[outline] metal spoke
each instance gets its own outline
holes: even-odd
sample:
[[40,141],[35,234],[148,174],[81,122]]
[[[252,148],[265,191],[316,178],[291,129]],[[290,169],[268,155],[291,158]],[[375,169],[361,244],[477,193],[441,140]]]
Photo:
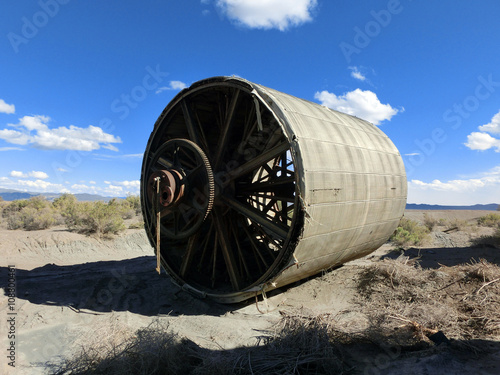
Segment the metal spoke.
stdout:
[[223,199],[227,205],[236,211],[249,219],[255,223],[260,225],[282,239],[286,239],[288,232],[288,227],[281,224],[270,221],[265,217],[263,216],[262,212],[246,204],[242,203],[235,199],[231,197],[224,196]]
[[180,268],[180,272],[179,272],[181,277],[185,277],[186,273],[189,269],[191,265],[194,253],[195,253],[196,248],[195,248],[198,241],[199,233],[196,233],[196,234],[189,238],[185,254]]
[[244,193],[257,192],[269,192],[284,191],[292,193],[295,191],[295,180],[293,175],[289,177],[279,177],[274,180],[270,181],[253,183],[245,186],[244,184],[239,191]]
[[[244,229],[245,233],[251,244],[255,259],[260,272],[264,272],[261,266],[261,263],[264,265],[265,269],[269,269],[269,264],[267,263],[260,250],[259,251],[259,246],[255,243],[255,239],[253,235],[250,232],[247,227],[244,227]],[[261,261],[260,263],[259,260]]]
[[231,181],[243,176],[251,172],[265,164],[270,160],[280,155],[284,151],[288,150],[290,146],[289,146],[288,142],[282,142],[269,150],[256,157],[252,159],[246,163],[238,167],[234,170],[229,172],[229,180]]
[[213,261],[212,266],[212,275],[211,280],[212,284],[212,288],[215,286],[216,276],[215,277],[216,271],[217,254],[218,236],[218,232],[216,228],[215,230],[213,252],[212,251],[211,261]]
[[214,169],[217,170],[220,163],[222,154],[226,147],[228,139],[228,134],[234,117],[236,105],[237,104],[240,91],[236,90],[233,95],[231,99],[231,103],[227,109],[226,115],[222,129],[218,147],[217,152],[214,159]]
[[168,160],[162,157],[160,157],[157,162],[159,164],[166,169],[170,169],[174,167],[174,164]]
[[204,244],[200,259],[197,268],[199,273],[202,269],[202,265],[207,251],[210,240],[211,237],[214,230],[214,225],[212,220],[210,223],[210,226],[204,240]]
[[189,136],[192,141],[198,144],[199,144],[199,140],[198,133],[195,128],[192,114],[186,101],[187,100],[182,100],[181,102],[181,106],[182,110],[185,120],[185,124],[188,131]]
[[227,229],[227,223],[225,223],[222,215],[219,211],[219,209],[214,209],[214,219],[215,225],[217,229],[219,240],[224,259],[231,283],[234,290],[240,290],[241,286],[241,278],[237,268],[237,265],[235,261],[234,256],[230,248],[230,240],[229,235]]
[[268,199],[274,199],[279,201],[290,202],[294,202],[295,200],[295,199],[292,195],[292,197],[276,195],[268,195],[261,193],[254,193],[250,196],[257,197]]
[[238,233],[237,228],[235,228],[236,224],[235,224],[234,220],[230,220],[230,225],[233,236],[236,240],[237,241],[235,241],[238,252],[238,256],[240,264],[240,270],[243,268],[247,276],[247,278],[251,277],[251,274],[248,267],[247,263],[240,245],[240,241],[238,240],[239,236]]

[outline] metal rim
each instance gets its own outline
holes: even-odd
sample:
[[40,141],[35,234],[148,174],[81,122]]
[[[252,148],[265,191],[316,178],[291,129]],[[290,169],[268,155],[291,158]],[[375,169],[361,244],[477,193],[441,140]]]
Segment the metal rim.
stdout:
[[[148,182],[167,144],[175,139],[195,144],[206,157],[207,163],[213,170],[215,189],[213,196],[213,206],[199,226],[181,238],[169,235],[168,225],[162,222],[161,235],[161,264],[176,281],[209,295],[224,296],[235,296],[267,281],[283,269],[290,259],[300,229],[302,212],[297,190],[297,178],[290,144],[275,114],[253,94],[251,86],[238,82],[212,81],[205,85],[200,84],[182,92],[167,107],[159,118],[148,142],[143,163],[141,182],[141,197],[146,227],[150,241],[154,245],[155,224],[152,219],[152,202],[147,193]],[[207,192],[210,187],[196,185],[197,190]]]

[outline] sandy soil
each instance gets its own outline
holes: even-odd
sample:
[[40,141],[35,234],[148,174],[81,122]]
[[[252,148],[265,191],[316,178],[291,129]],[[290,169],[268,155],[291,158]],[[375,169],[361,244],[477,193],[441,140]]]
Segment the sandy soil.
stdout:
[[[273,292],[266,300],[253,300],[234,305],[221,305],[208,300],[200,300],[175,286],[164,273],[160,277],[155,272],[155,258],[143,230],[131,230],[113,239],[104,240],[68,232],[62,228],[28,232],[0,229],[0,285],[5,291],[0,294],[1,334],[2,349],[6,347],[8,300],[6,293],[8,265],[16,267],[16,370],[7,366],[4,349],[0,361],[1,372],[8,374],[46,374],[45,362],[71,355],[82,346],[106,340],[118,340],[157,320],[166,323],[173,331],[203,347],[215,350],[236,348],[256,344],[259,337],[281,319],[280,311],[295,310],[305,308],[316,313],[329,313],[347,332],[365,329],[370,323],[364,311],[353,301],[356,295],[354,276],[370,265],[398,254],[389,242],[367,257],[349,263],[337,269]],[[453,353],[444,349],[401,354],[373,354],[361,359],[354,373],[414,374],[453,373],[500,374],[500,336],[483,342],[489,349],[480,355],[472,353],[456,359]],[[446,233],[438,228],[432,235],[432,242],[423,247],[406,250],[406,256],[419,257],[423,268],[437,268],[441,265],[452,266],[483,258],[494,264],[500,264],[500,252],[498,248],[487,246],[471,247],[471,239],[492,233],[483,228],[479,231],[454,231]],[[465,211],[428,211],[437,218],[471,220],[490,212]],[[406,216],[415,220],[423,220],[424,211],[407,211]]]

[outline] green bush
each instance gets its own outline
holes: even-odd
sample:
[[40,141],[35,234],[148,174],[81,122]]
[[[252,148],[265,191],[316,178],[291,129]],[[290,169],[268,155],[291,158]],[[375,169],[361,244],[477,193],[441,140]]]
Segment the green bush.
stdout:
[[140,215],[142,214],[140,198],[139,196],[129,195],[125,200],[134,211],[136,216]]
[[393,242],[397,245],[402,247],[409,245],[419,245],[424,243],[428,239],[429,235],[429,229],[426,227],[412,220],[403,217],[400,222],[397,228],[393,234],[390,239]]
[[481,226],[493,227],[497,226],[500,227],[500,214],[491,213],[491,214],[486,215],[478,219],[478,224]]
[[[51,203],[41,196],[33,197],[28,200],[20,200],[1,203],[2,217],[6,220],[8,229],[18,229],[33,230],[46,229],[57,224],[66,224],[68,229],[86,233],[95,233],[99,235],[116,234],[125,228],[124,219],[130,219],[141,213],[140,200],[138,196],[130,196],[125,199],[111,199],[107,204],[101,201],[91,202],[78,202],[75,196],[71,194],[63,194]],[[138,223],[136,227],[143,225]]]
[[75,212],[78,201],[74,195],[67,193],[60,196],[53,201],[53,206],[56,211],[58,215],[58,223],[61,224],[65,223],[68,227],[72,227],[74,224]]
[[55,216],[54,210],[50,207],[45,207],[38,209],[31,207],[25,207],[21,212],[21,219],[25,230],[40,230],[49,228],[54,225],[56,221]]
[[2,212],[2,217],[6,219],[9,219],[9,217],[18,213],[25,207],[29,204],[29,200],[17,200],[11,202],[5,206]]
[[7,219],[7,228],[13,230],[17,229],[34,230],[40,230],[49,228],[56,223],[56,213],[51,204],[42,196],[36,196],[26,200],[20,200],[14,201],[5,206],[1,216]]
[[85,233],[96,233],[97,235],[116,234],[125,228],[123,220],[123,210],[121,205],[111,201],[107,204],[101,201],[94,202],[79,202],[70,210],[66,214],[66,222],[69,229],[73,229]]

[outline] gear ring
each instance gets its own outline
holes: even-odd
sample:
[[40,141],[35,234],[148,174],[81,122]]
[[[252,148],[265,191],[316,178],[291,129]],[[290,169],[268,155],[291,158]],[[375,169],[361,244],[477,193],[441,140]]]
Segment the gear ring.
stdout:
[[204,151],[196,144],[190,140],[178,138],[169,140],[159,147],[157,151],[153,156],[149,168],[149,174],[147,195],[150,203],[154,201],[153,197],[156,192],[154,180],[160,178],[160,195],[157,209],[161,216],[161,230],[162,236],[177,240],[185,239],[197,232],[213,208],[215,192],[214,177],[210,163]]

